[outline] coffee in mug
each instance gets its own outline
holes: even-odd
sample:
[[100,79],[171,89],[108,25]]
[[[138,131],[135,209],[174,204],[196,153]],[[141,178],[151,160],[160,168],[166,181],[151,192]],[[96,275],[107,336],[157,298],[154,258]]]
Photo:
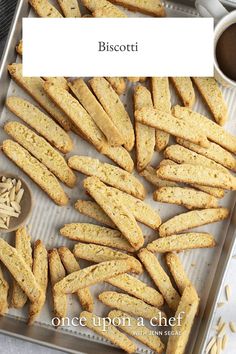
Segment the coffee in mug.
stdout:
[[234,81],[236,81],[236,23],[234,23],[229,26],[220,36],[216,45],[216,59],[221,70],[228,78]]

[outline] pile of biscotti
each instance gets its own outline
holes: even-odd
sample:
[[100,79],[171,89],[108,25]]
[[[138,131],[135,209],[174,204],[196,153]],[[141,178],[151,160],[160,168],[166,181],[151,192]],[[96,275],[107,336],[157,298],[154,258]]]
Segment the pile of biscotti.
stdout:
[[[9,74],[36,102],[41,108],[18,96],[7,97],[6,106],[21,120],[7,122],[3,128],[11,138],[2,142],[2,151],[39,185],[57,205],[63,206],[68,203],[68,198],[60,182],[71,188],[76,185],[76,171],[86,175],[83,184],[85,192],[90,196],[90,200],[76,200],[75,209],[99,223],[75,223],[65,225],[60,231],[61,235],[77,242],[72,250],[62,247],[48,251],[39,239],[35,242],[33,256],[30,238],[25,228],[17,230],[15,248],[0,238],[0,259],[15,279],[13,285],[12,306],[21,309],[29,298],[29,323],[33,323],[44,305],[48,280],[47,275],[49,269],[52,291],[54,314],[60,320],[67,315],[67,294],[76,292],[83,310],[79,316],[85,319],[86,326],[129,353],[136,352],[136,345],[129,337],[133,337],[158,353],[178,354],[184,353],[199,306],[199,296],[185,271],[177,252],[190,249],[214,247],[216,243],[212,234],[200,232],[190,232],[193,228],[223,220],[229,216],[229,210],[220,206],[219,200],[224,197],[225,190],[236,190],[236,179],[233,174],[236,169],[236,138],[222,127],[227,120],[227,107],[218,84],[213,78],[141,78],[128,78],[108,77],[92,78],[87,84],[83,79],[67,80],[63,78],[28,78],[22,76],[22,64],[9,64]],[[157,202],[184,206],[186,211],[163,222],[155,208],[145,202],[146,192],[141,180],[133,174],[134,164],[130,151],[136,149],[136,169],[139,175],[156,187],[153,198]],[[137,318],[141,316],[145,319],[162,318],[164,324],[168,316],[160,308],[165,304],[176,319],[182,311],[184,315],[180,325],[171,328],[176,334],[169,337],[167,345],[145,325],[139,326]],[[105,281],[123,292],[106,291],[99,294],[98,300],[112,309],[108,314],[112,324],[106,318],[107,330],[95,325],[97,317],[94,313],[94,299],[88,287]],[[70,132],[77,135],[78,143],[85,139],[100,153],[112,160],[114,164],[102,162],[94,157],[73,155],[67,160],[64,155],[74,150]],[[126,16],[119,8],[107,1],[82,0],[94,17],[122,17]],[[165,14],[159,1],[120,0],[111,2],[155,16]],[[31,4],[40,17],[61,17],[60,12],[46,1],[30,0]],[[193,82],[206,103],[214,121],[192,110],[195,100],[195,90]],[[127,80],[133,83],[134,125],[120,97],[127,93]],[[1,271],[0,276],[0,313],[4,314],[8,307],[8,285]],[[70,1],[59,1],[65,17],[80,17],[79,7],[72,9],[69,5]],[[138,222],[156,231],[157,239],[148,243]],[[171,107],[170,82],[181,100],[182,106]],[[138,277],[145,271],[156,287],[149,286]],[[158,166],[150,166],[154,154],[165,155]],[[77,259],[84,259],[94,264],[81,270]],[[119,319],[129,318],[131,326],[126,326]],[[21,41],[16,50],[22,55],[23,50]],[[160,261],[160,255],[164,255],[164,265]],[[172,145],[170,137],[177,141]]]
[[[93,92],[81,78],[71,82],[56,78],[39,79],[25,78],[21,75],[21,80],[30,82],[33,92],[38,92],[31,84],[33,80],[40,82],[41,97],[58,109],[62,109],[74,130],[83,138],[94,144],[99,152],[104,153],[103,146],[107,149],[120,149],[131,162],[131,168],[104,163],[93,157],[75,155],[66,160],[58,150],[64,153],[68,151],[69,134],[48,115],[20,97],[8,97],[7,107],[38,133],[19,122],[8,122],[3,129],[15,139],[3,142],[3,151],[37,183],[44,189],[56,203],[59,192],[48,176],[58,183],[59,176],[73,177],[70,187],[75,184],[75,171],[85,174],[84,189],[92,200],[78,200],[74,207],[81,213],[99,222],[103,226],[86,223],[66,224],[60,231],[63,236],[78,242],[72,252],[64,247],[50,251],[48,256],[44,246],[38,241],[35,247],[43,247],[44,261],[39,264],[45,267],[37,272],[37,250],[33,267],[31,258],[24,252],[1,241],[4,252],[0,255],[1,260],[13,275],[19,292],[24,294],[24,301],[14,307],[22,307],[28,297],[30,301],[29,324],[35,320],[45,302],[47,258],[49,263],[54,311],[54,315],[60,319],[66,316],[66,293],[77,293],[83,310],[79,316],[85,318],[87,326],[129,352],[136,351],[136,346],[123,332],[134,337],[160,354],[166,346],[158,336],[152,335],[149,327],[142,326],[143,336],[138,331],[137,316],[150,320],[161,315],[165,321],[166,315],[160,308],[165,302],[175,317],[184,310],[185,316],[181,325],[174,329],[182,335],[170,336],[167,346],[167,353],[179,353],[180,348],[184,352],[193,322],[198,310],[199,298],[184,269],[176,252],[194,248],[215,247],[214,235],[197,232],[186,232],[196,227],[226,219],[230,210],[219,206],[218,200],[224,196],[225,189],[235,190],[235,178],[229,170],[235,171],[235,161],[233,155],[235,139],[219,125],[186,107],[177,106],[168,112],[155,106],[168,98],[170,104],[169,80],[165,78],[151,78],[151,91],[144,85],[137,85],[134,90],[135,132],[127,112],[117,93],[105,78],[95,78],[90,81]],[[110,324],[106,332],[94,325],[93,299],[88,286],[105,281],[124,292],[108,291],[99,294],[99,301],[113,309],[108,316],[115,321],[119,318],[129,318],[133,326],[121,326],[121,333],[115,325]],[[189,210],[162,223],[159,213],[145,201],[146,193],[144,186],[132,172],[133,164],[129,151],[136,141],[137,172],[158,188],[153,196],[156,201],[184,206]],[[158,231],[160,237],[147,244],[138,222]],[[186,97],[189,92],[190,78],[176,79],[184,102],[189,102]],[[164,158],[156,169],[149,164],[156,149],[164,149]],[[144,267],[157,288],[149,286],[132,274],[143,274]],[[174,280],[174,284],[154,253],[164,254],[165,262]],[[80,270],[76,257],[98,264]],[[9,69],[15,79],[21,64],[12,64]],[[169,135],[177,137],[178,144],[168,145]],[[31,294],[32,281],[43,291]],[[7,254],[15,255],[17,263],[7,261]],[[114,153],[115,162],[128,160]],[[97,144],[97,132],[102,136],[99,149]],[[120,139],[120,146],[113,147],[112,136],[117,143]],[[2,314],[6,309],[6,294],[2,306]],[[7,292],[5,280],[2,275],[2,284]],[[220,90],[212,78],[212,86]],[[120,124],[121,120],[127,124],[126,129]],[[59,156],[64,165],[58,164]],[[24,274],[25,279],[19,278],[19,274]],[[118,123],[111,119],[112,113]],[[158,100],[155,91],[161,95]],[[161,90],[156,88],[161,84]],[[12,305],[18,301],[12,300]]]

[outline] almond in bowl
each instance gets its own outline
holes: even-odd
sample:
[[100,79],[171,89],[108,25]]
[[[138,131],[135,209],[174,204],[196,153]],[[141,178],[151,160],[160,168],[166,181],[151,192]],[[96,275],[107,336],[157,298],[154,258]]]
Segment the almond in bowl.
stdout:
[[15,230],[24,224],[29,215],[31,211],[32,205],[32,195],[30,190],[26,182],[16,176],[10,175],[6,173],[1,173],[0,176],[0,232],[10,232]]

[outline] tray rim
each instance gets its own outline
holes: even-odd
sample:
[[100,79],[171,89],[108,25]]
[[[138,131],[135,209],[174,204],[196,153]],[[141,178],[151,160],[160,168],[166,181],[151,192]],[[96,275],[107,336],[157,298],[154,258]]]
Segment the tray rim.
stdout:
[[[38,324],[34,324],[31,328],[22,320],[19,320],[21,326],[15,318],[10,316],[6,316],[0,319],[0,333],[47,347],[70,353],[85,353],[92,354],[96,351],[99,354],[107,354],[109,353],[116,354],[124,352],[118,348],[112,347],[109,344],[91,341],[86,338],[64,331],[58,331],[51,327]],[[235,199],[227,231],[225,234],[225,238],[218,264],[216,268],[214,280],[210,286],[208,298],[197,337],[194,343],[190,343],[192,348],[191,354],[202,354],[206,345],[206,341],[213,321],[213,317],[223,284],[224,279],[226,274],[236,241],[236,197]],[[7,71],[7,67],[8,63],[12,62],[16,59],[17,55],[15,51],[15,47],[21,37],[21,19],[28,15],[30,8],[29,4],[23,0],[18,0],[14,16],[0,64],[0,83],[1,87],[0,98],[0,114],[3,110],[6,95],[10,82],[10,78]],[[188,7],[193,15],[193,7],[177,2],[167,1],[167,5],[173,3],[173,6],[183,7],[184,11]],[[79,341],[79,349],[77,342],[75,338]]]

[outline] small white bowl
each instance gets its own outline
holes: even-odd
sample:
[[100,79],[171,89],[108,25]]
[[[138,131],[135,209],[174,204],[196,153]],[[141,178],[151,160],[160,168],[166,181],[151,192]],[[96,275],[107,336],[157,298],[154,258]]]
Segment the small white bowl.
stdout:
[[2,171],[1,173],[0,171],[0,178],[4,176],[5,177],[13,179],[20,180],[22,184],[22,188],[24,189],[24,193],[20,204],[21,208],[21,212],[18,218],[12,217],[10,219],[9,229],[4,229],[0,228],[0,234],[3,233],[8,233],[12,232],[16,230],[25,224],[26,221],[30,214],[31,214],[33,201],[32,197],[32,193],[28,185],[23,179],[6,172]]

